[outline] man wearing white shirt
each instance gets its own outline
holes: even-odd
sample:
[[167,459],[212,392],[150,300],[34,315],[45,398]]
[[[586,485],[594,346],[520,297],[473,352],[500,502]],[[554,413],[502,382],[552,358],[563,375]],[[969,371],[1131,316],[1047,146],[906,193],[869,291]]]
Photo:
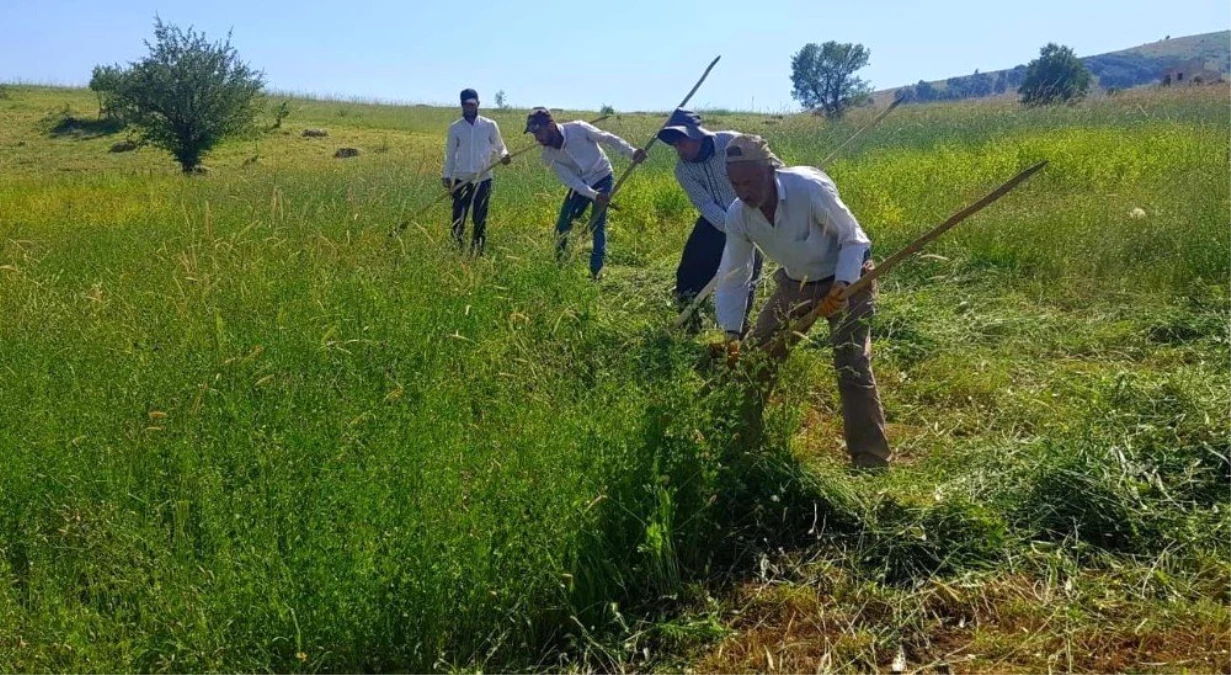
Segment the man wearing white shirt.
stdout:
[[645,160],[645,152],[632,146],[618,136],[603,131],[584,121],[556,123],[547,108],[536,108],[528,115],[525,133],[533,133],[537,142],[543,146],[542,159],[570,189],[562,205],[556,225],[557,247],[557,259],[562,259],[574,221],[584,215],[592,202],[603,210],[592,229],[593,245],[589,269],[593,278],[599,278],[604,262],[606,250],[606,214],[613,183],[612,166],[600,143],[616,150],[638,164]]
[[860,468],[886,468],[891,455],[885,433],[884,416],[872,370],[869,322],[874,313],[874,288],[869,288],[843,301],[842,290],[872,268],[869,239],[840,197],[834,183],[824,172],[812,167],[785,167],[759,136],[738,135],[726,148],[727,173],[737,197],[726,213],[726,243],[719,270],[716,297],[717,319],[733,349],[737,353],[756,247],[782,267],[775,273],[776,289],[763,308],[748,338],[756,345],[772,345],[768,357],[778,362],[787,356],[785,343],[773,339],[792,322],[820,305],[830,325],[833,354],[843,412],[845,440],[854,465]]
[[442,181],[444,188],[452,193],[453,200],[452,217],[452,236],[460,249],[463,245],[466,215],[472,209],[473,232],[470,248],[472,253],[482,253],[486,242],[486,222],[492,185],[491,170],[479,175],[498,156],[505,165],[511,161],[495,121],[478,115],[479,102],[476,90],[467,88],[461,92],[462,118],[453,123],[448,130]]

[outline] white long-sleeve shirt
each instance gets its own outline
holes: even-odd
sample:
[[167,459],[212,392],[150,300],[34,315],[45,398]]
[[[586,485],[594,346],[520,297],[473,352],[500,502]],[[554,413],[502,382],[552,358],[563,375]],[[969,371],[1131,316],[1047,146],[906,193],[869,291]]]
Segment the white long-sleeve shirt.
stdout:
[[[462,181],[475,177],[478,172],[499,158],[508,153],[497,124],[492,120],[479,115],[472,124],[462,117],[449,126],[442,177]],[[489,170],[477,180],[486,180],[492,176]]]
[[766,256],[782,265],[788,278],[797,281],[817,281],[832,276],[838,281],[853,283],[859,279],[864,257],[872,244],[848,208],[839,197],[835,184],[825,173],[812,167],[801,166],[776,170],[775,178],[778,200],[773,223],[769,223],[759,208],[748,208],[737,198],[726,213],[726,242],[719,270],[715,301],[718,322],[724,331],[738,332],[742,328],[748,295],[747,289],[753,270],[754,246],[759,247]]
[[564,139],[561,149],[544,146],[541,157],[544,163],[553,169],[565,186],[593,200],[598,194],[590,185],[612,173],[612,165],[599,143],[615,149],[631,160],[637,149],[618,136],[601,130],[583,120],[557,124]]

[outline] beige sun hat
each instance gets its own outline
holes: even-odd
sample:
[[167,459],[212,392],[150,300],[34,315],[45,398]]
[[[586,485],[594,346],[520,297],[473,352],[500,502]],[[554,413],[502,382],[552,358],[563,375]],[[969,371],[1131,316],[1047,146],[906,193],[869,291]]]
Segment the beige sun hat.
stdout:
[[777,167],[784,166],[783,162],[771,151],[766,140],[759,135],[741,134],[731,140],[727,146],[725,159],[728,164],[740,162],[762,162]]

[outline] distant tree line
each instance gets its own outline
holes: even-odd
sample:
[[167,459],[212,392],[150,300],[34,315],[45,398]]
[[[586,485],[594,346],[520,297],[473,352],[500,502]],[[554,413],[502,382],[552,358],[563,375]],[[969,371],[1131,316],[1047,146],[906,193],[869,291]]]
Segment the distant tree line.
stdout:
[[[970,76],[949,78],[940,88],[924,80],[899,92],[899,97],[918,102],[956,100],[984,97],[1013,91],[1026,107],[1078,102],[1086,96],[1092,81],[1091,73],[1070,47],[1049,43],[1040,49],[1039,57],[1027,64],[994,73],[983,73],[977,70]],[[868,66],[870,51],[861,44],[830,41],[823,44],[808,43],[793,56],[791,63],[792,96],[804,106],[831,119],[840,119],[848,109],[870,102],[870,83],[855,76],[856,71]]]
[[[902,93],[906,95],[908,102],[918,102],[951,101],[990,96],[1018,90],[1025,82],[1028,65],[1019,65],[1011,69],[987,73],[975,71],[972,75],[953,77],[939,84],[935,84],[921,80],[917,84],[904,87]],[[1152,57],[1134,53],[1114,53],[1078,59],[1103,89],[1123,89],[1135,86],[1157,83],[1163,73],[1169,69],[1183,66],[1186,60],[1179,57]]]
[[1184,65],[1186,59],[1175,57],[1149,57],[1131,53],[1114,53],[1083,59],[1089,71],[1098,79],[1099,86],[1106,89],[1110,88],[1121,89],[1139,85],[1157,83],[1166,70]]
[[908,102],[948,101],[982,97],[1005,93],[1010,90],[1015,90],[1021,86],[1025,78],[1027,66],[1021,65],[1009,70],[1004,70],[993,73],[984,73],[977,70],[972,75],[952,77],[946,80],[941,88],[922,80],[915,85],[906,87],[902,93],[906,95]]

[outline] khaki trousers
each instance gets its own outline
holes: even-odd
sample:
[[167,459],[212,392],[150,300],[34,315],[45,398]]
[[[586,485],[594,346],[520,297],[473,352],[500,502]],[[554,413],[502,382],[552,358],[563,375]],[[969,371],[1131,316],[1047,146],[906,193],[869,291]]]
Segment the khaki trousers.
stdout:
[[[842,408],[845,440],[853,463],[858,467],[887,467],[890,457],[890,449],[886,438],[884,416],[871,364],[870,318],[875,314],[874,286],[849,298],[847,310],[828,318],[833,356]],[[794,320],[808,313],[828,294],[832,285],[832,279],[810,282],[791,280],[780,268],[774,276],[775,290],[758,316],[748,340],[757,345],[767,345]],[[784,360],[788,352],[785,341],[776,343],[768,355],[775,363]],[[873,268],[869,260],[861,272],[865,274]]]

